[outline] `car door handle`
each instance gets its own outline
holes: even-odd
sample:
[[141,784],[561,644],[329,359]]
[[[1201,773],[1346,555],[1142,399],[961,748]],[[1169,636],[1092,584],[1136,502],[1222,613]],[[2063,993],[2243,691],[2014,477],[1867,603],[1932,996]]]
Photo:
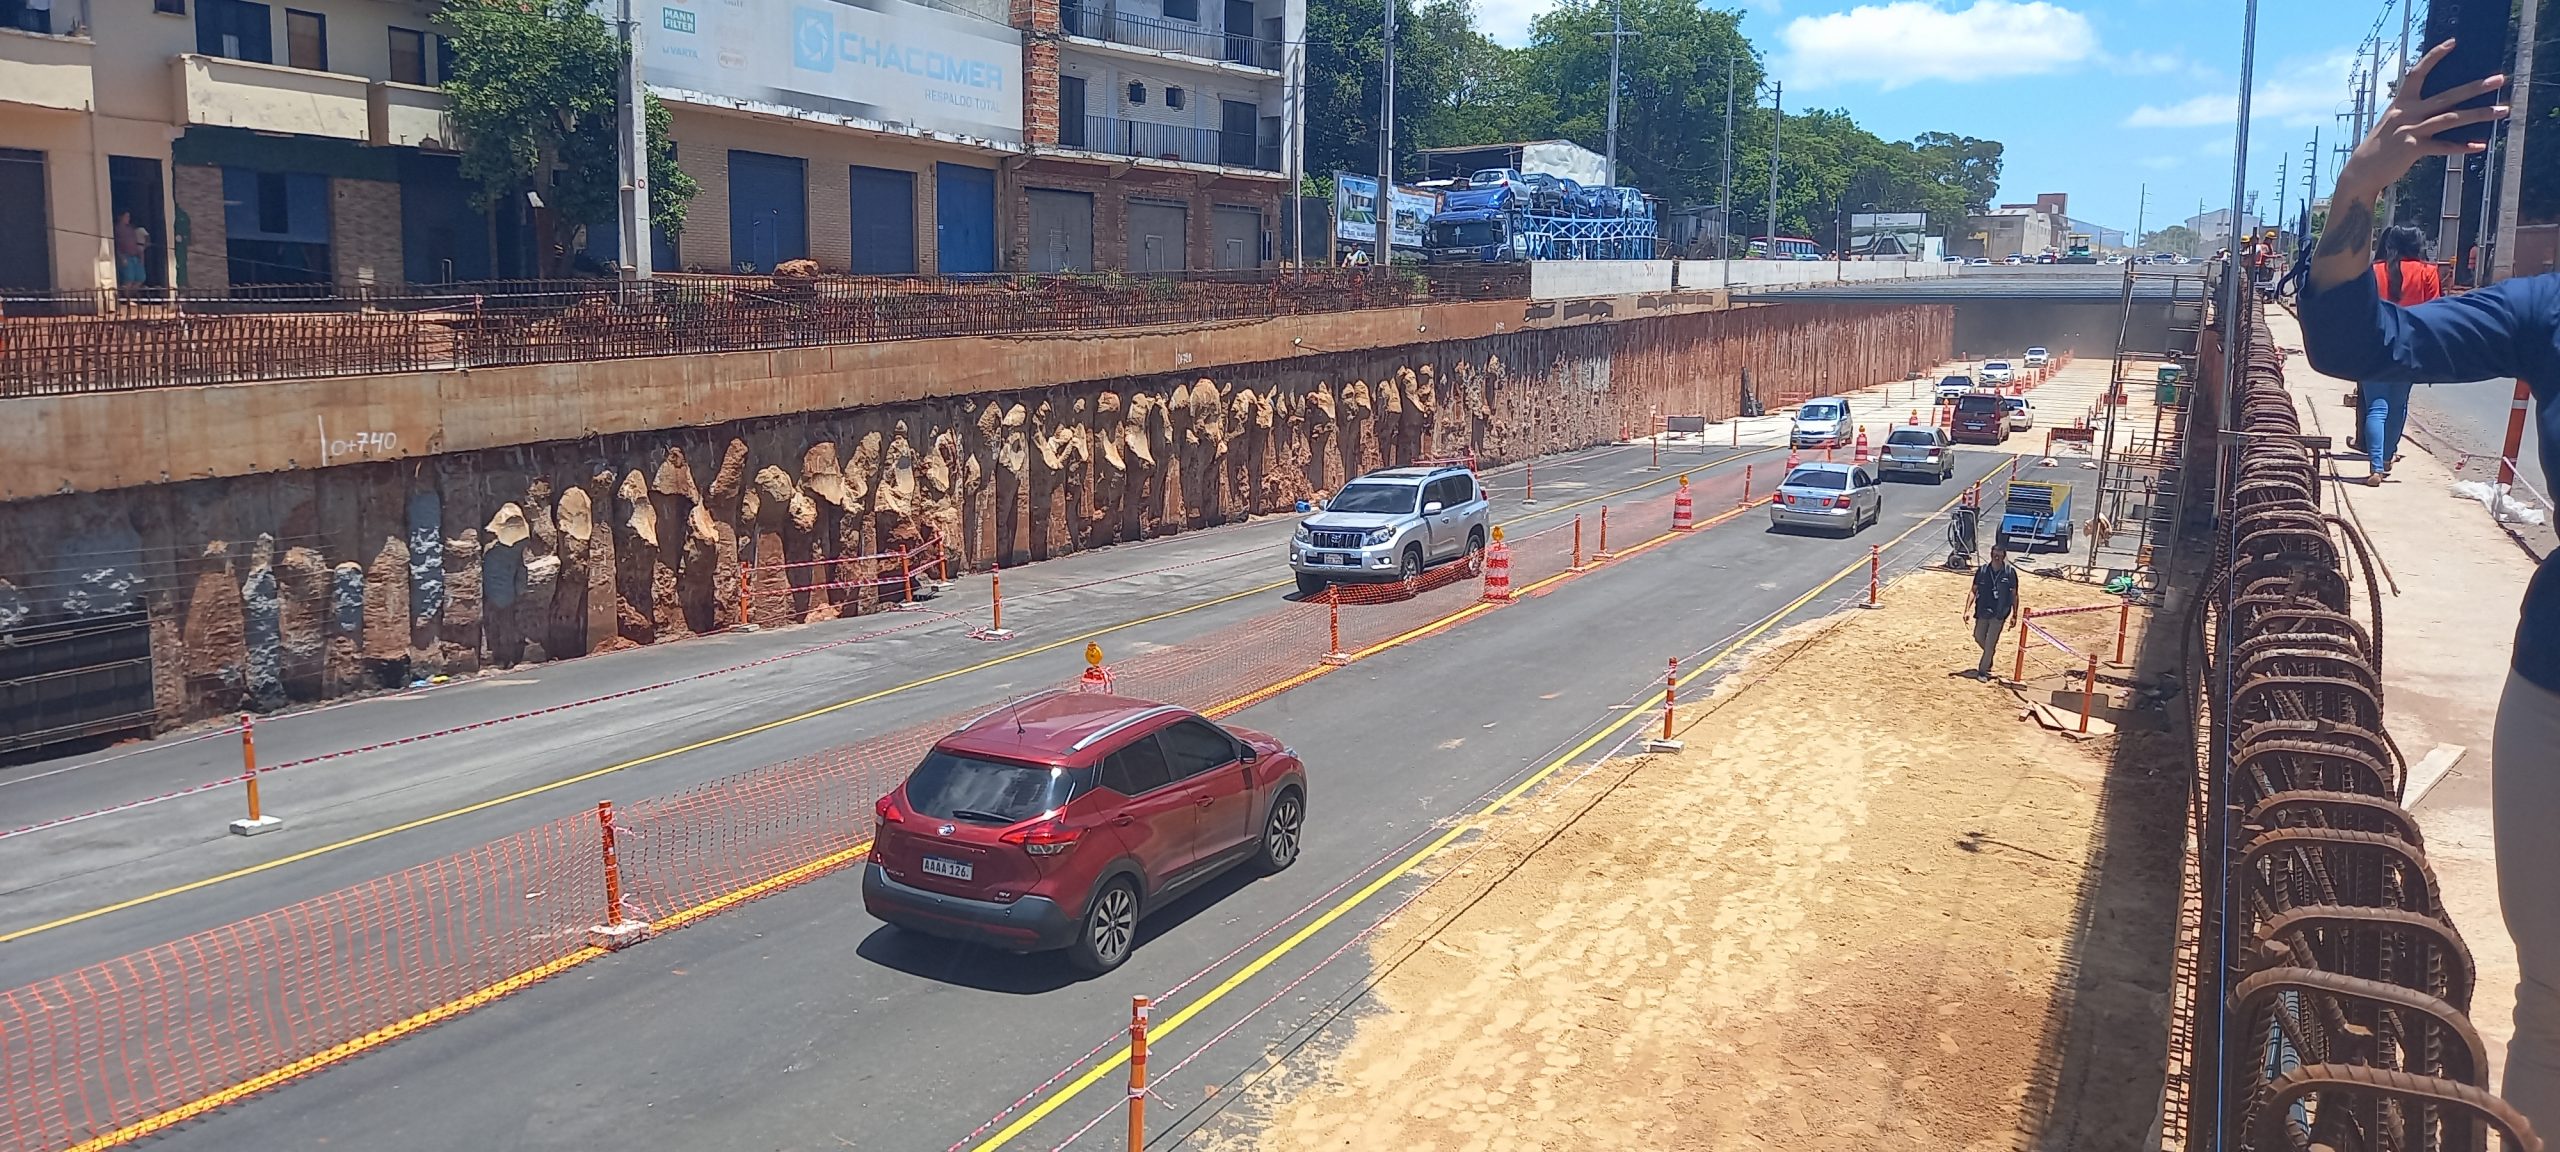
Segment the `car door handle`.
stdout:
[[1211,796],[1202,796],[1195,801],[1196,806],[1201,807],[1207,807],[1212,805],[1215,801],[1215,797]]
[[1130,826],[1133,822],[1133,817],[1125,813],[1115,816],[1113,822],[1115,826],[1124,827]]

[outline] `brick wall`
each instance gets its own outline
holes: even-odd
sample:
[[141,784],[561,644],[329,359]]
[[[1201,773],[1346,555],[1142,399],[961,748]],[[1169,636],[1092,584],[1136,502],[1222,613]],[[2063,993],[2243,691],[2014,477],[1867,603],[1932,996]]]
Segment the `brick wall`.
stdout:
[[185,262],[186,274],[179,287],[189,291],[220,292],[228,290],[227,228],[224,202],[223,171],[219,166],[180,164],[172,166],[172,194],[177,210],[186,215],[189,237]]
[[1195,268],[1213,268],[1215,256],[1211,210],[1218,205],[1252,207],[1262,213],[1264,229],[1274,228],[1278,212],[1279,184],[1269,181],[1227,179],[1188,172],[1131,168],[1115,180],[1105,165],[1035,158],[1018,167],[1004,192],[1006,217],[1004,267],[1017,270],[1029,267],[1029,189],[1040,188],[1090,193],[1094,197],[1093,256],[1096,271],[1127,270],[1127,204],[1131,197],[1185,204],[1187,208],[1186,265]]
[[1058,0],[1011,0],[1011,23],[1024,34],[1022,90],[1025,144],[1054,144],[1058,141],[1058,87],[1059,63],[1057,39],[1061,34]]
[[401,187],[394,182],[342,178],[331,179],[331,242],[334,280],[343,287],[399,288],[405,283],[401,221]]

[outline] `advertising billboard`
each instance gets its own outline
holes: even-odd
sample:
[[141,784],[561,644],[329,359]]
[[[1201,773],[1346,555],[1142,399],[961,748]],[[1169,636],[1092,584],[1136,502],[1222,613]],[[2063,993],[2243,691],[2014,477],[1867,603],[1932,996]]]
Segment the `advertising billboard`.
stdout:
[[[1335,238],[1365,244],[1374,244],[1376,234],[1377,178],[1338,171],[1334,175]],[[1438,210],[1438,199],[1434,194],[1398,186],[1394,193],[1393,244],[1398,247],[1422,248],[1424,226]]]
[[1848,254],[1853,257],[1879,259],[1915,259],[1923,255],[1927,218],[1926,213],[1856,213],[1849,217]]
[[648,83],[720,98],[781,106],[1014,145],[1022,141],[1021,49],[1019,33],[997,21],[898,0],[653,0],[635,13]]

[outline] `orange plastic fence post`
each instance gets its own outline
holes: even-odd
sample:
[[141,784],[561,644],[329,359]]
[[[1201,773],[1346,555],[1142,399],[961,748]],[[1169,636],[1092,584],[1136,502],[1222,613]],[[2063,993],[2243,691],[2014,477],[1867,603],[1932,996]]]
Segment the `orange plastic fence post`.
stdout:
[[230,822],[229,829],[233,834],[251,836],[274,830],[282,825],[282,819],[263,812],[259,787],[258,768],[255,751],[252,714],[243,712],[240,719],[241,741],[247,809],[247,818]]
[[1528,505],[1537,503],[1534,487],[1534,460],[1525,463],[1524,494],[1521,504]]
[[1739,415],[1729,422],[1729,446],[1738,447]]
[[1573,519],[1573,536],[1570,568],[1577,571],[1583,568],[1582,535],[1582,518],[1578,513]]
[[1608,508],[1605,504],[1599,508],[1598,547],[1594,559],[1599,562],[1611,558],[1607,543]]
[[1143,1152],[1145,1123],[1144,1118],[1147,1076],[1147,1061],[1150,1001],[1147,996],[1132,996],[1132,1013],[1130,1027],[1130,1066],[1128,1096],[1128,1152]]
[[1002,609],[1000,569],[991,569],[992,626],[995,631],[1003,631],[1001,615]]
[[752,568],[743,558],[738,561],[739,605],[737,624],[741,630],[753,629],[751,610]]
[[1736,507],[1748,507],[1751,503],[1752,474],[1753,469],[1751,464],[1747,463],[1743,476],[1743,482],[1741,495]]
[[1663,718],[1661,735],[1647,741],[1648,750],[1657,752],[1676,751],[1682,747],[1682,743],[1672,737],[1676,703],[1676,691],[1678,683],[1678,661],[1676,656],[1668,660],[1663,699]]
[[589,930],[590,943],[610,950],[626,947],[646,936],[649,926],[646,922],[625,916],[617,847],[617,834],[612,801],[598,801],[597,811],[604,876],[606,908],[604,922]]
[[2125,662],[2125,656],[2131,601],[2126,599],[2120,606],[2119,628],[2116,637],[2114,663],[2122,666]]
[[1880,577],[1880,545],[1871,545],[1870,566],[1870,591],[1867,606],[1871,608],[1879,607]]
[[2093,653],[2088,658],[2084,678],[2083,704],[2079,717],[2078,731],[2085,734],[2088,730],[2094,701],[2095,686],[2097,682],[2098,657]]
[[1659,427],[1649,439],[1651,447],[1649,470],[1659,470],[1659,450],[1662,433]]
[[1320,661],[1325,664],[1338,666],[1349,663],[1349,657],[1342,648],[1339,629],[1339,611],[1341,590],[1339,586],[1329,586],[1326,591],[1329,620],[1329,643],[1327,651]]
[[2027,642],[2028,625],[2033,613],[2020,606],[2016,651],[2012,682],[2024,684],[2025,653]]

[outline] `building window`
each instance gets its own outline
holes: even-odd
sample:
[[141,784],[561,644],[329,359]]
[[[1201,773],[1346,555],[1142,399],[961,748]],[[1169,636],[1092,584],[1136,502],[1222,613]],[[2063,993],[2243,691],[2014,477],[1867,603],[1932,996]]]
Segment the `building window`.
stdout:
[[199,54],[267,64],[273,61],[269,5],[243,0],[199,0],[196,6],[197,50]]
[[422,31],[392,27],[388,29],[389,47],[389,79],[394,82],[421,85],[428,84],[426,69],[426,36]]
[[1163,12],[1166,19],[1197,22],[1199,18],[1198,0],[1163,0]]
[[1179,110],[1185,107],[1185,91],[1182,87],[1169,86],[1164,91],[1164,104],[1166,108]]
[[154,9],[155,13],[183,16],[187,15],[187,9],[186,0],[154,0]]
[[1061,76],[1059,80],[1059,144],[1065,147],[1081,148],[1087,145],[1086,81],[1083,77]]
[[229,278],[234,285],[255,284],[327,283],[332,269],[329,178],[317,174],[226,168],[224,172],[225,227]]
[[317,13],[288,9],[286,13],[286,27],[288,43],[288,65],[295,68],[317,71],[328,71],[325,16]]
[[1143,106],[1146,102],[1146,90],[1143,83],[1133,81],[1127,85],[1127,99],[1129,104],[1133,106]]

